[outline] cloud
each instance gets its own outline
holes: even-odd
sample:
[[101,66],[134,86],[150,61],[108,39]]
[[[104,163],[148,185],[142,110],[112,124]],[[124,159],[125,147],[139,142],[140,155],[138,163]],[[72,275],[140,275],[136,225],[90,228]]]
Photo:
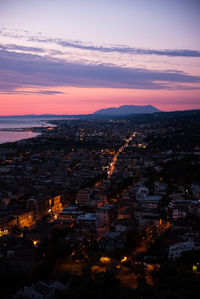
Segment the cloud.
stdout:
[[200,51],[196,50],[186,49],[165,49],[161,50],[140,48],[123,45],[108,46],[102,45],[98,46],[91,43],[86,43],[79,41],[66,40],[59,38],[48,38],[39,33],[35,35],[28,31],[20,32],[18,30],[14,31],[13,30],[7,31],[5,27],[0,30],[0,34],[3,36],[10,37],[16,39],[26,40],[31,42],[46,43],[48,44],[51,43],[67,48],[73,48],[82,50],[86,50],[99,52],[110,53],[114,52],[122,54],[145,55],[153,55],[173,57],[200,57]]
[[55,95],[62,94],[64,93],[60,91],[50,90],[36,90],[32,91],[24,90],[2,90],[4,91],[0,91],[0,94],[15,94],[30,95],[34,94],[43,95]]
[[156,55],[174,57],[200,57],[200,51],[195,50],[183,49],[171,49],[173,50],[167,49],[162,50],[148,49],[131,47],[123,45],[113,46],[96,46],[92,44],[87,44],[80,41],[68,41],[58,38],[48,38],[37,36],[33,37],[30,37],[29,40],[30,41],[46,43],[53,43],[59,45],[63,47],[80,49],[81,50],[87,50],[101,52],[110,53],[115,52],[123,54],[147,55]]
[[[110,53],[115,52],[123,54],[126,54],[153,55],[169,56],[174,57],[200,57],[200,51],[190,50],[185,49],[179,50],[172,50],[168,49],[162,50],[147,49],[130,47],[124,46],[114,46],[109,47],[89,45],[82,44],[73,42],[69,42],[60,40],[54,40],[56,44],[66,47],[70,47],[84,50],[88,50],[102,52]],[[47,42],[49,42],[49,39],[47,39]],[[43,42],[45,41],[43,38]]]
[[34,52],[43,53],[45,52],[44,49],[36,47],[21,46],[19,45],[13,44],[9,44],[5,46],[4,45],[4,49],[11,50],[17,50],[29,52]]
[[[0,50],[0,72],[1,76],[0,85],[0,91],[13,92],[19,89],[30,88],[46,88],[62,86],[91,87],[123,88],[132,89],[194,89],[199,88],[190,85],[200,83],[200,76],[194,76],[178,71],[158,71],[139,68],[125,68],[113,65],[103,64],[86,64],[78,62],[71,62],[49,57],[43,57],[35,54],[27,53],[18,53],[4,50]],[[52,91],[44,91],[48,94],[52,93]],[[45,94],[42,90],[38,93]]]

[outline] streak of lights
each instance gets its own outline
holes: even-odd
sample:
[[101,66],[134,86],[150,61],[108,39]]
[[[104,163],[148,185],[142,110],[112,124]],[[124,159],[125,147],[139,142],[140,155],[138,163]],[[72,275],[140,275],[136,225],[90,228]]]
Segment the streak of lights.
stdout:
[[121,146],[114,156],[111,163],[110,162],[109,168],[107,172],[108,176],[108,180],[111,177],[115,169],[115,165],[117,161],[118,157],[119,154],[128,146],[129,142],[131,142],[135,136],[136,134],[136,132],[134,132],[130,137],[125,140],[126,141],[124,145]]

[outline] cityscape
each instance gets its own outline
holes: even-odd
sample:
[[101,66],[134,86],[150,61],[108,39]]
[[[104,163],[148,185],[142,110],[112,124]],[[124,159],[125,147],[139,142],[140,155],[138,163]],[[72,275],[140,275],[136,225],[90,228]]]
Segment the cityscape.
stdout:
[[[123,298],[140,298],[141,294],[145,298],[168,298],[180,292],[185,299],[190,294],[195,295],[199,287],[199,264],[200,242],[199,238],[200,196],[200,110],[183,112],[151,114],[150,118],[144,113],[136,118],[132,115],[110,118],[106,116],[102,118],[53,120],[53,127],[47,125],[37,129],[41,134],[34,138],[23,139],[13,143],[0,144],[1,202],[0,226],[1,273],[2,291],[9,294],[15,291],[14,298],[27,298],[31,296],[47,298],[45,294],[53,298],[93,296],[97,298],[110,294]],[[182,281],[195,285],[193,290],[186,288]],[[9,290],[6,283],[9,279]],[[180,290],[176,284],[181,284]]]
[[21,0],[16,2],[4,1],[0,3],[0,213],[0,298],[5,299],[86,299],[130,299],[197,299],[200,292],[200,85],[200,62],[199,25],[200,1],[178,0],[170,1],[158,0],[64,1],[29,1]]

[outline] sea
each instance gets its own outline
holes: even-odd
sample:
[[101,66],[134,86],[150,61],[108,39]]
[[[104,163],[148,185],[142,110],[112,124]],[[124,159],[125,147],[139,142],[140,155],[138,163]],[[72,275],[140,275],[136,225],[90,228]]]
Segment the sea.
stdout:
[[32,118],[19,118],[21,117],[14,118],[10,118],[0,117],[0,144],[6,143],[9,142],[13,142],[18,141],[24,139],[33,138],[41,134],[39,133],[30,131],[17,131],[16,129],[24,128],[29,129],[35,127],[42,127],[45,125],[52,126],[50,127],[55,127],[56,125],[50,123],[51,120],[55,120],[55,118],[42,119],[36,118],[38,119]]

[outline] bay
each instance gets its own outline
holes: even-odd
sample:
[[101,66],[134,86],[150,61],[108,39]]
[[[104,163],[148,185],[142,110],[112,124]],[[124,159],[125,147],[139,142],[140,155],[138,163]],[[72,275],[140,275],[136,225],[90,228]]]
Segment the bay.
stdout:
[[33,128],[46,126],[50,127],[54,127],[57,126],[50,123],[47,123],[54,119],[52,118],[45,119],[23,118],[7,118],[3,117],[2,119],[0,116],[0,144],[2,144],[8,142],[13,142],[18,141],[24,139],[33,138],[40,135],[40,133],[34,132],[30,130],[26,131],[18,131],[15,129],[29,129]]

